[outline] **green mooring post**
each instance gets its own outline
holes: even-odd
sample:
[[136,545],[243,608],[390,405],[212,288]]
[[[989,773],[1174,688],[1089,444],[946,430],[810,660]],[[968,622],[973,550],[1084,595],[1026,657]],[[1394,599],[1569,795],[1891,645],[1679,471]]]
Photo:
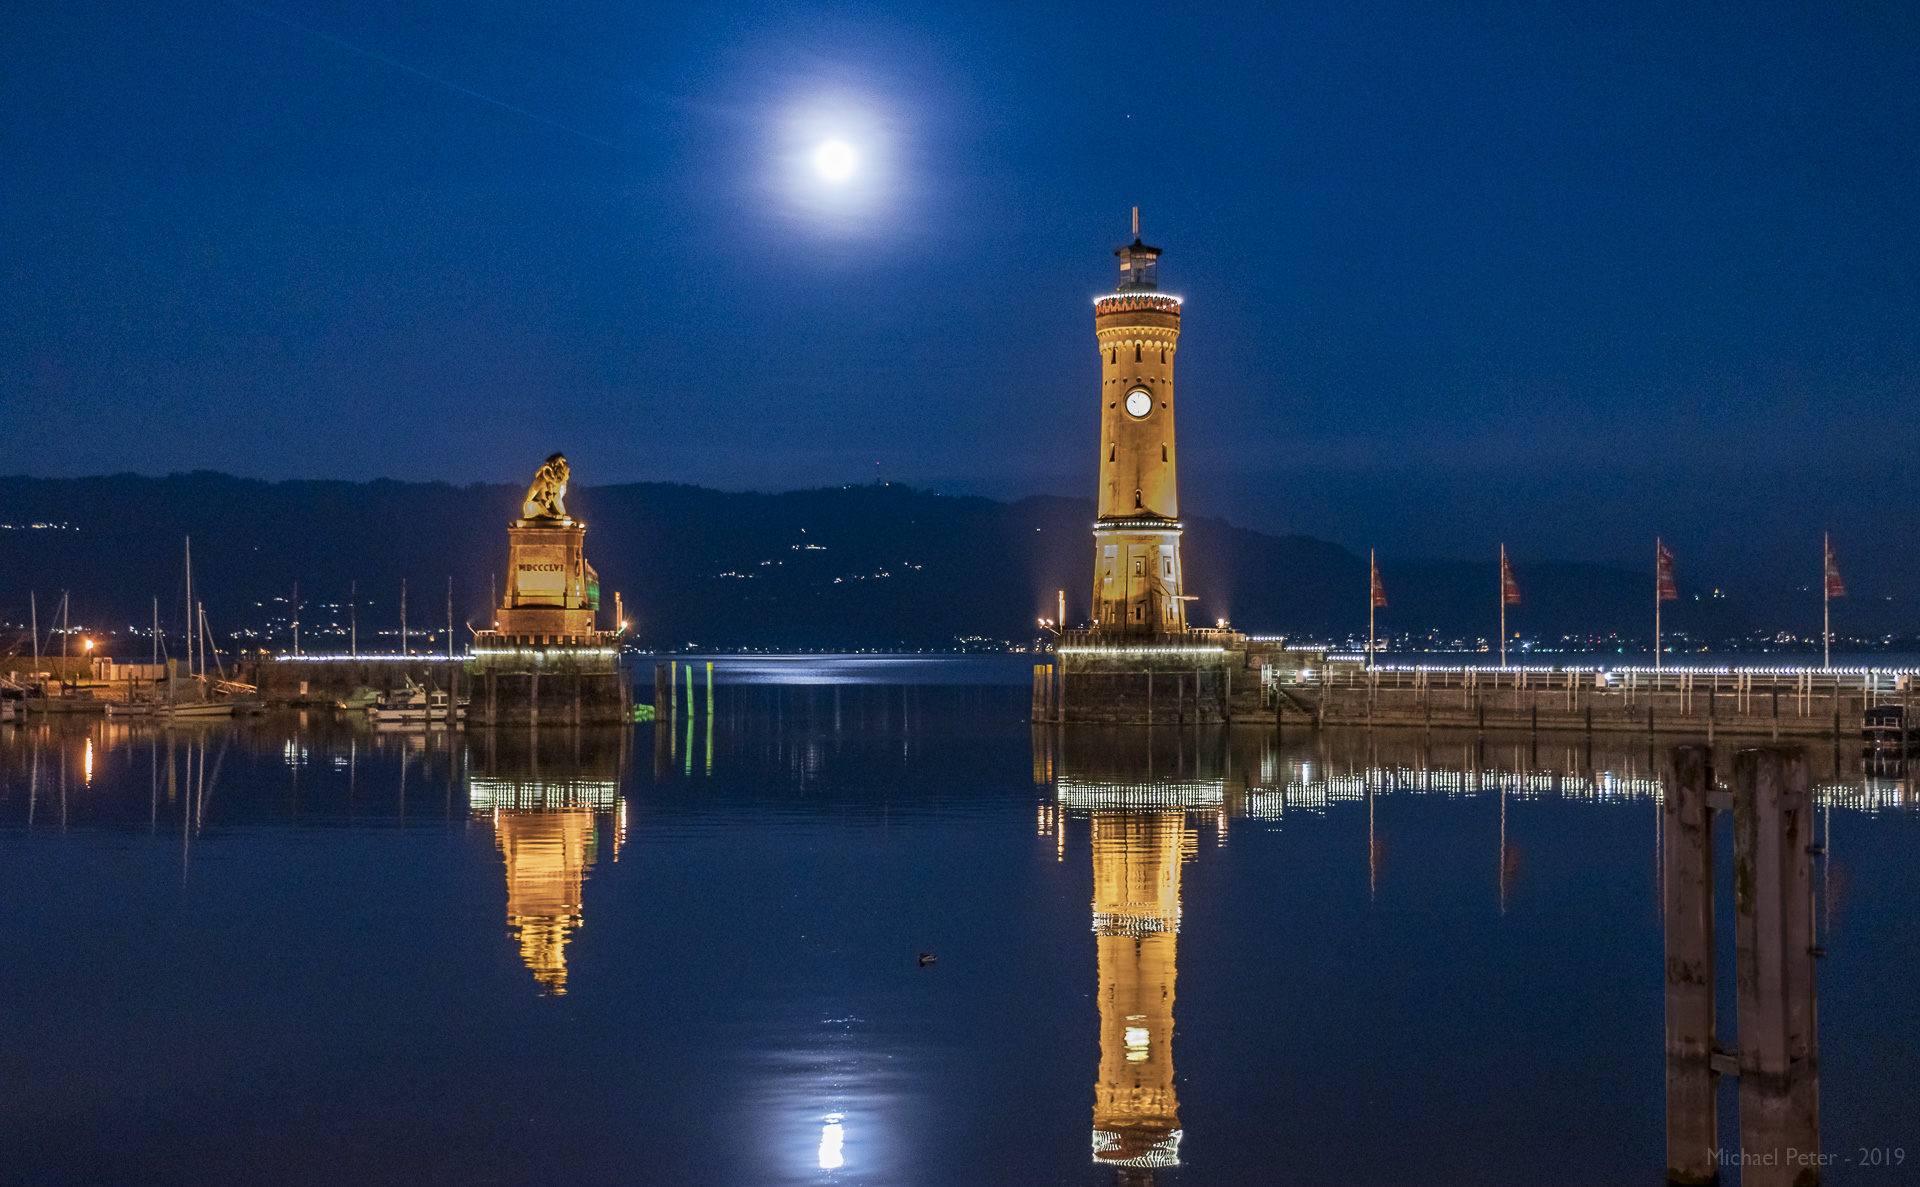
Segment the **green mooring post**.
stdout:
[[[706,678],[705,685],[706,703],[705,707],[706,715],[710,721],[713,715],[714,705],[713,685],[714,679],[714,665],[712,661],[707,661],[705,665],[705,674]],[[712,741],[709,737],[709,747]]]

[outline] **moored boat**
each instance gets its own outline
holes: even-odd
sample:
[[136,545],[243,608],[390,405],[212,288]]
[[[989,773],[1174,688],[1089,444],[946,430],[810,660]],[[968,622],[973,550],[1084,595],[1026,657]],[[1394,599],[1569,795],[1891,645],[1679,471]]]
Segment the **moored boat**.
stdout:
[[467,711],[466,702],[454,702],[448,693],[437,689],[429,690],[408,679],[403,689],[380,694],[368,712],[376,726],[391,727],[418,726],[441,726],[464,721]]

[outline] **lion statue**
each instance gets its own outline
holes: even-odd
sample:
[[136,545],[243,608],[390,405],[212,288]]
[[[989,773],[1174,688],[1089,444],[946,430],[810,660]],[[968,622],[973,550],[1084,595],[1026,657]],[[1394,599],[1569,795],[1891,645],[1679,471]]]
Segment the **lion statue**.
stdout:
[[523,507],[523,518],[569,518],[563,502],[571,472],[562,453],[555,453],[539,468],[527,492]]

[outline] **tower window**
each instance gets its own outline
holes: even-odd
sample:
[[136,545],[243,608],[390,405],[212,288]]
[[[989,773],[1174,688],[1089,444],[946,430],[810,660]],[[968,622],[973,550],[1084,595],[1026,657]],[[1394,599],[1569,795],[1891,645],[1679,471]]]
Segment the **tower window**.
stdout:
[[1117,348],[1113,348],[1110,353],[1110,363],[1117,363]]
[[1135,557],[1134,576],[1144,576],[1144,557]]
[[1117,446],[1110,443],[1109,462],[1112,462],[1116,460],[1117,452]]
[[1142,349],[1141,345],[1137,343],[1136,346],[1136,362],[1142,361]]
[[1134,493],[1134,509],[1143,509],[1142,495],[1140,490],[1136,489]]
[[1167,445],[1163,443],[1162,450],[1162,461],[1166,463],[1169,459]]
[[1163,346],[1161,349],[1161,362],[1164,364],[1167,360],[1166,348]]

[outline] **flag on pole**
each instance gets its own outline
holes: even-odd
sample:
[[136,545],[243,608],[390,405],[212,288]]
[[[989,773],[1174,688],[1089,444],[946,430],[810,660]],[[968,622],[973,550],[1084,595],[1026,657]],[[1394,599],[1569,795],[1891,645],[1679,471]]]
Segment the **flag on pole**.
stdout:
[[1371,561],[1371,606],[1379,608],[1387,607],[1388,601],[1377,565],[1377,561]]
[[1677,585],[1674,574],[1673,555],[1663,542],[1656,539],[1656,593],[1658,601],[1678,601]]
[[1830,540],[1830,536],[1823,536],[1825,569],[1824,577],[1825,583],[1825,595],[1830,598],[1845,596],[1845,589]]
[[1501,554],[1501,581],[1503,605],[1517,605],[1521,603],[1520,589],[1514,577],[1503,546]]

